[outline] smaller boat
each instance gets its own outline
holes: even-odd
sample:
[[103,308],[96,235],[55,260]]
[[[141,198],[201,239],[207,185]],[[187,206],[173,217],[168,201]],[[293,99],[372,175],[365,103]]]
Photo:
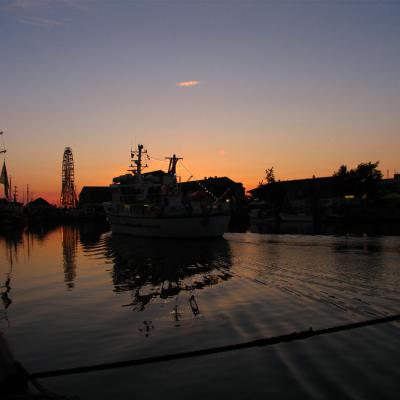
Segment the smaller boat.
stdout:
[[24,211],[22,203],[8,201],[7,199],[0,199],[0,229],[7,227],[7,228],[15,226],[22,226],[26,224],[26,219],[23,213]]
[[148,166],[143,164],[143,156],[149,158],[143,145],[138,145],[138,149],[131,152],[131,163],[129,173],[121,176],[115,177],[111,185],[112,201],[104,203],[104,208],[113,233],[131,234],[135,236],[173,238],[193,238],[220,237],[227,231],[230,218],[230,211],[229,204],[218,199],[213,201],[207,196],[198,196],[198,192],[183,194],[176,174],[176,165],[181,158],[174,156],[168,157],[169,162],[168,172],[158,171],[143,173],[143,168]]
[[262,200],[254,200],[249,205],[249,218],[252,223],[262,223],[279,222],[279,215],[277,215],[272,204]]
[[[17,202],[16,197],[16,192],[14,192],[14,197],[12,201],[11,192],[11,176],[9,179],[6,164],[4,157],[2,167],[0,175],[0,184],[3,184],[4,193],[2,198],[0,198],[0,228],[26,224],[25,223],[26,221],[23,215],[23,207],[22,203]],[[4,144],[0,149],[0,154],[5,155],[6,151]],[[2,136],[4,132],[0,132],[0,136]]]

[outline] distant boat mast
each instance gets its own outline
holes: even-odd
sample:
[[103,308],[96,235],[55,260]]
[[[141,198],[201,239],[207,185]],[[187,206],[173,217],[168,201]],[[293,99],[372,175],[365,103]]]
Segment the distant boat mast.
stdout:
[[[9,199],[10,194],[9,191],[11,184],[8,179],[7,169],[6,167],[5,160],[5,156],[4,156],[2,169],[1,170],[0,179],[0,183],[4,185],[4,195],[5,199]],[[0,147],[0,154],[5,154],[6,152],[3,135],[3,131],[0,131],[1,140],[2,144],[2,147]]]
[[0,130],[0,135],[2,138],[2,147],[0,149],[0,154],[5,154],[6,152],[5,146],[4,144],[3,133],[5,132],[1,131]]

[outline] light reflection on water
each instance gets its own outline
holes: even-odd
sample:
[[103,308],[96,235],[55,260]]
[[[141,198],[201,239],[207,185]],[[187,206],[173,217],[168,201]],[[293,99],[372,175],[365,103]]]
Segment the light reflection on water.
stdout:
[[[400,237],[335,236],[232,233],[220,240],[182,241],[141,239],[112,235],[102,226],[82,225],[47,228],[40,227],[18,232],[9,232],[0,237],[1,325],[16,356],[31,371],[100,363],[224,345],[306,329],[311,326],[315,329],[397,313],[400,296]],[[174,398],[196,398],[228,396],[235,398],[258,398],[262,396],[277,398],[393,398],[399,376],[396,366],[400,360],[398,323],[266,348],[151,366],[46,380],[45,384],[58,393],[97,398],[126,397],[134,393],[154,398],[171,391]]]

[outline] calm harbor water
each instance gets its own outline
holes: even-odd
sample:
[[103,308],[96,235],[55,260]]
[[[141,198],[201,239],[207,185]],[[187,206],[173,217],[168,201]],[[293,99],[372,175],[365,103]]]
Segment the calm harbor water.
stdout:
[[[226,345],[313,328],[317,329],[400,313],[400,236],[340,235],[319,235],[300,228],[297,234],[279,234],[260,229],[244,233],[228,233],[221,240],[198,241],[149,240],[113,235],[100,225],[41,227],[0,234],[1,327],[17,359],[31,372],[132,359]],[[198,358],[41,380],[47,388],[59,394],[99,399],[145,397],[154,398],[198,399],[228,397],[235,399],[282,398],[313,399],[397,399],[400,386],[400,324],[391,323],[301,341]]]

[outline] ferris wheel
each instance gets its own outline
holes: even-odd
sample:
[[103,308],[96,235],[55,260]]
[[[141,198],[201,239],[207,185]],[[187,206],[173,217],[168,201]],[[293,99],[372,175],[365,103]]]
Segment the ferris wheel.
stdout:
[[74,175],[74,164],[72,150],[70,147],[66,147],[64,151],[62,165],[62,187],[60,201],[61,206],[65,208],[73,208],[77,206],[77,200],[75,188]]

